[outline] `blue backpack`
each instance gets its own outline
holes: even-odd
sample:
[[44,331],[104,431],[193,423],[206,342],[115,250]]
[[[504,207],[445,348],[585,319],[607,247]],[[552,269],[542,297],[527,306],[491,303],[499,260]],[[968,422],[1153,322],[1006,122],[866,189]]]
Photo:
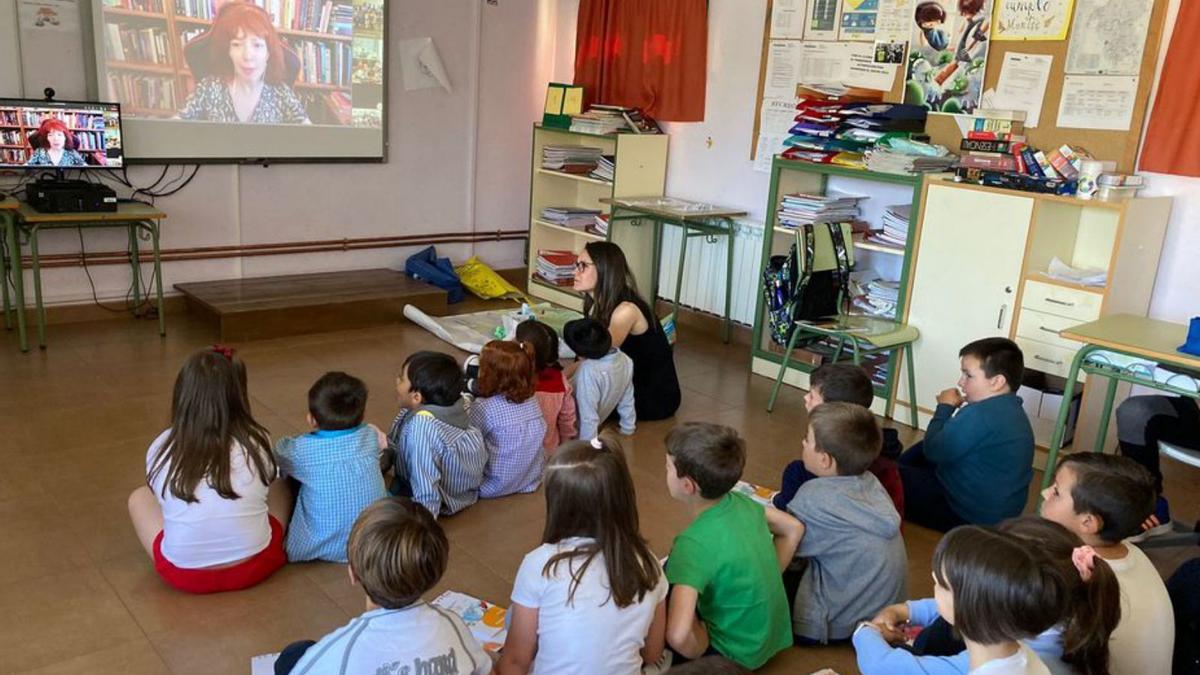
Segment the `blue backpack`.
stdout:
[[407,276],[433,285],[447,291],[447,303],[452,304],[461,301],[465,295],[460,279],[448,258],[438,258],[434,245],[430,246],[409,257],[405,264],[405,272]]

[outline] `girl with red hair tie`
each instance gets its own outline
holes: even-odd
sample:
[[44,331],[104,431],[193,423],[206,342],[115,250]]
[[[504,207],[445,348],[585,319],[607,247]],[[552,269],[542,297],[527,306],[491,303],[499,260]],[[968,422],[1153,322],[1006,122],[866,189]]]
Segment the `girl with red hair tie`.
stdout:
[[259,7],[245,2],[229,2],[221,7],[211,29],[195,41],[203,41],[207,48],[206,59],[199,59],[200,65],[207,64],[207,72],[197,72],[197,64],[189,59],[198,83],[179,114],[179,119],[232,123],[278,124],[310,124],[304,105],[292,89],[286,61],[285,48],[266,11]]
[[85,166],[86,162],[82,155],[74,148],[74,135],[66,124],[62,120],[52,117],[47,117],[41,122],[35,134],[42,147],[36,148],[26,165],[31,166],[75,167]]

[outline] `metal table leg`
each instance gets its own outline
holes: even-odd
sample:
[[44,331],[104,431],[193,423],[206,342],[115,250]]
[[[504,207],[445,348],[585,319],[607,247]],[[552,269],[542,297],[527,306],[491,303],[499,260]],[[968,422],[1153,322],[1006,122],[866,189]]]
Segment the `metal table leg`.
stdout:
[[734,241],[734,222],[726,220],[728,231],[726,235],[727,243],[727,262],[725,290],[724,317],[724,343],[728,344],[731,339],[731,307],[733,279],[733,266],[735,242]]
[[0,214],[0,219],[3,219],[4,226],[0,234],[0,244],[6,248],[0,258],[0,286],[2,286],[4,321],[5,329],[12,330],[12,307],[10,303],[9,288],[9,267],[7,263],[7,244],[8,238],[13,236],[12,217],[7,210]]
[[[1106,439],[1111,416],[1111,412],[1115,398],[1117,386],[1119,382],[1117,378],[1108,378],[1106,393],[1102,416],[1099,421],[1098,433],[1094,448],[1094,452],[1101,453],[1103,452]],[[1062,405],[1069,406],[1070,400],[1064,397]]]
[[[1062,445],[1068,416],[1080,368],[1087,356],[1099,348],[1094,345],[1086,345],[1077,352],[1073,360],[1067,376],[1062,397],[1062,402],[1048,451],[1046,468],[1041,486],[1043,490],[1052,483],[1059,453]],[[1105,419],[1109,411],[1105,410]]]
[[40,273],[40,265],[38,243],[39,227],[36,223],[29,228],[29,236],[35,296],[35,307],[37,322],[38,346],[43,349],[46,347],[45,334],[45,314],[42,295]]
[[134,315],[140,310],[141,299],[140,254],[138,242],[138,232],[140,224],[136,222],[128,223],[129,255],[133,285],[132,297],[133,301]]
[[[12,280],[14,291],[14,301],[20,351],[25,352],[29,350],[24,293],[24,285],[19,230],[14,221],[10,220],[8,230],[8,242]],[[10,215],[10,219],[14,217]]]
[[681,236],[680,259],[679,259],[674,297],[674,303],[673,311],[675,319],[677,335],[678,335],[680,298],[682,285],[685,269],[685,260],[688,238],[688,229],[686,223],[680,222]]
[[[909,409],[910,409],[911,424],[913,429],[919,428],[918,411],[916,401],[915,372],[915,365],[913,359],[912,344],[911,342],[904,345],[904,360],[907,367],[907,377],[910,401]],[[895,394],[893,389],[893,407]]]
[[154,273],[153,278],[156,288],[159,330],[160,334],[165,336],[165,321],[164,298],[160,253],[160,238],[159,225],[157,221],[146,221],[152,240]]

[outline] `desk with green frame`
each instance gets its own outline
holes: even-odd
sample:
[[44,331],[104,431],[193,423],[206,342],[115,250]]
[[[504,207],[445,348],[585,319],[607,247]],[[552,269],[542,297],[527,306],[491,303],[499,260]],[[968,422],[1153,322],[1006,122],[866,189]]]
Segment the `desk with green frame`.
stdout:
[[[731,331],[731,311],[735,224],[734,219],[746,215],[745,211],[667,197],[643,197],[639,198],[605,198],[598,201],[611,205],[610,229],[624,222],[639,226],[641,220],[649,220],[654,226],[650,288],[652,296],[659,286],[663,231],[663,225],[674,225],[681,228],[680,253],[673,302],[673,310],[678,327],[678,314],[688,240],[694,237],[704,237],[711,244],[719,237],[725,237],[727,246],[724,311],[724,342],[729,343]],[[650,297],[649,301],[653,303],[654,297]]]
[[4,306],[6,327],[11,327],[10,312],[15,311],[21,351],[29,350],[24,313],[25,303],[20,239],[23,234],[29,244],[39,347],[45,348],[45,310],[42,297],[39,235],[45,229],[87,229],[113,227],[126,228],[128,233],[129,261],[133,277],[132,290],[133,308],[142,304],[140,273],[141,256],[138,235],[141,231],[147,233],[151,241],[153,269],[152,283],[155,287],[159,330],[161,335],[165,335],[165,322],[159,241],[160,237],[159,223],[167,215],[155,207],[137,202],[120,203],[116,212],[42,213],[22,202],[16,202],[16,208],[1,211],[5,218],[5,234],[9,255],[2,271],[5,278],[11,277],[14,294],[10,305],[7,282],[5,283]]
[[[1172,394],[1200,399],[1199,392],[1155,380],[1153,374],[1088,359],[1095,352],[1104,351],[1188,370],[1200,371],[1200,357],[1179,352],[1177,348],[1186,342],[1187,326],[1128,314],[1116,314],[1060,331],[1060,337],[1085,343],[1073,359],[1064,387],[1062,401],[1071,401],[1081,373],[1108,378],[1094,451],[1103,452],[1117,387],[1121,381]],[[1048,452],[1047,469],[1043,477],[1042,490],[1052,482],[1071,406],[1064,404],[1060,409]]]

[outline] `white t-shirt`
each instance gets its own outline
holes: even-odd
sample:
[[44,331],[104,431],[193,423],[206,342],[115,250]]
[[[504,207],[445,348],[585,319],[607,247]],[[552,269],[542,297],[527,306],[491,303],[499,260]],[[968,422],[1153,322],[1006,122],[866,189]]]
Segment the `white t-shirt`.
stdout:
[[1050,675],[1050,671],[1041,659],[1030,649],[1025,645],[1021,643],[1019,650],[1011,656],[1005,658],[992,660],[985,663],[977,669],[970,671],[969,675]]
[[292,675],[407,673],[412,675],[450,673],[465,675],[486,675],[492,671],[492,661],[457,615],[419,600],[412,605],[399,609],[378,609],[366,612],[326,636],[309,648],[291,671]]
[[1128,553],[1123,559],[1106,560],[1119,581],[1121,598],[1121,620],[1109,639],[1110,670],[1113,675],[1167,675],[1171,674],[1175,632],[1172,603],[1161,577],[1147,556],[1138,547],[1126,542]]
[[[233,500],[223,498],[203,480],[195,487],[194,496],[199,501],[189,503],[175,497],[169,490],[163,491],[169,467],[164,467],[152,480],[150,486],[161,505],[164,521],[164,531],[161,549],[163,556],[177,567],[191,569],[227,564],[248,558],[262,551],[269,545],[271,534],[267,513],[267,486],[254,472],[253,465],[240,445],[235,444],[231,452],[231,485],[240,498]],[[148,477],[156,456],[169,433],[169,429],[158,436],[148,449],[146,460]]]
[[571,605],[567,604],[572,569],[577,569],[582,559],[558,563],[551,578],[542,575],[547,561],[558,552],[573,549],[590,540],[583,538],[571,538],[555,544],[544,544],[525,556],[517,574],[512,595],[512,602],[538,610],[538,643],[531,673],[620,675],[641,673],[642,664],[641,652],[657,606],[666,598],[668,583],[660,568],[659,584],[639,602],[619,609],[610,595],[604,555],[599,553],[588,567],[577,588]]

